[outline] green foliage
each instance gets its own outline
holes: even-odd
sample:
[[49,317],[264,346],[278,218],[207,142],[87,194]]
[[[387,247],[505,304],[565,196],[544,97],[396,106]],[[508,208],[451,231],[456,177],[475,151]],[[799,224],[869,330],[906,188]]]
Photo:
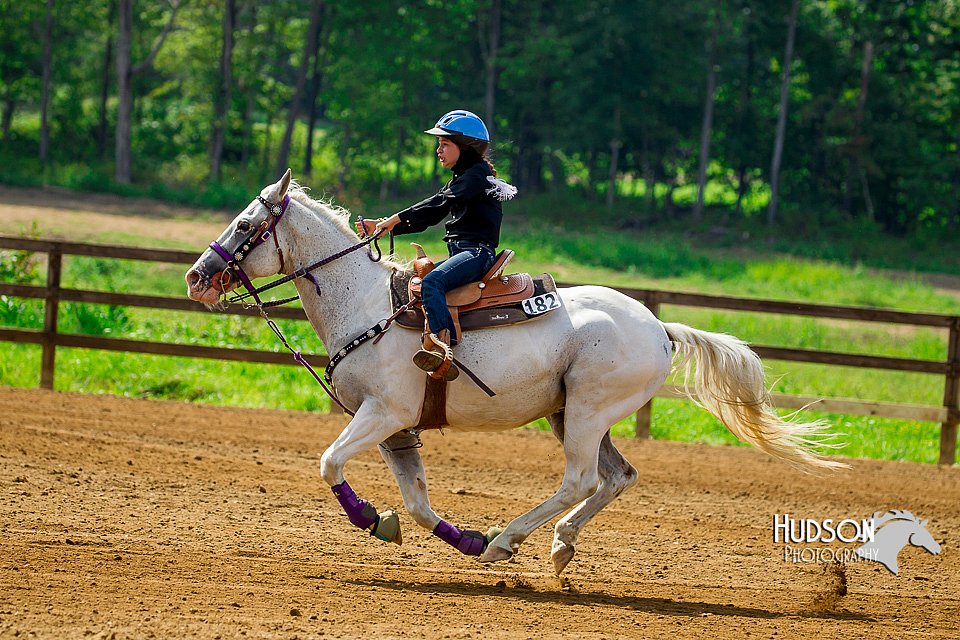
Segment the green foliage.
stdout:
[[[783,70],[785,3],[760,0],[731,3],[604,0],[571,1],[463,0],[411,4],[393,0],[361,3],[324,1],[315,51],[305,51],[310,4],[302,2],[238,3],[221,181],[210,185],[209,144],[221,82],[223,2],[183,2],[175,26],[150,67],[134,76],[133,148],[136,187],[112,183],[116,73],[107,51],[117,48],[117,21],[113,2],[97,1],[55,6],[50,92],[50,156],[44,166],[37,161],[45,5],[1,2],[5,38],[0,50],[0,154],[15,161],[0,166],[0,182],[21,185],[55,184],[84,189],[156,196],[206,206],[229,207],[274,176],[289,109],[297,109],[288,164],[302,176],[311,146],[311,182],[353,204],[366,192],[390,199],[435,187],[440,177],[422,130],[450,107],[467,107],[486,117],[494,133],[496,162],[524,194],[571,190],[599,200],[608,193],[616,148],[615,204],[608,212],[634,225],[686,223],[694,201],[709,41],[716,26],[716,88],[708,174],[706,225],[728,227],[756,221],[768,201],[769,166]],[[874,229],[929,239],[958,226],[960,77],[960,12],[954,2],[864,4],[850,0],[802,2],[794,53],[780,198],[782,237],[817,238],[826,230]],[[165,3],[136,4],[132,60],[141,63],[158,40],[171,10]]]
[[[41,283],[39,256],[31,252],[12,250],[0,250],[0,282],[14,284],[37,285]],[[0,325],[19,327],[36,328],[42,326],[43,313],[41,301],[29,299],[20,299],[0,294]],[[31,235],[35,234],[35,227]]]
[[103,336],[126,331],[130,325],[130,320],[125,308],[118,306],[112,306],[65,303],[58,324],[58,330],[69,333]]
[[37,284],[40,278],[39,271],[38,256],[32,252],[13,250],[0,250],[0,281],[17,284]]

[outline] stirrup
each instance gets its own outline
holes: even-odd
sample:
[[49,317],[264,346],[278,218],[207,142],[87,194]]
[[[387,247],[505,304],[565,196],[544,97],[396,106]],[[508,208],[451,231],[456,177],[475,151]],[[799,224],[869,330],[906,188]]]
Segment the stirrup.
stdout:
[[429,346],[427,342],[431,342],[433,347],[440,350],[435,351],[424,348],[415,353],[413,360],[414,364],[426,372],[435,379],[439,380],[454,381],[459,375],[459,368],[453,364],[453,356],[451,347],[447,344],[449,332],[445,330],[441,332],[446,340],[430,332],[425,340],[425,347]]
[[414,355],[413,360],[415,365],[437,379],[442,379],[449,382],[455,380],[459,375],[459,368],[450,361],[449,366],[444,367],[447,362],[441,353],[421,349]]

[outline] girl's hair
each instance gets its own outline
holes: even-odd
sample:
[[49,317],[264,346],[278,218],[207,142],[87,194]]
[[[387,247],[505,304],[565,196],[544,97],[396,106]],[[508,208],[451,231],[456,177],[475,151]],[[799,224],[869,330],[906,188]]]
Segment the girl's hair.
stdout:
[[494,177],[497,177],[497,172],[493,162],[492,161],[486,152],[482,157],[482,159],[489,167]]
[[497,172],[493,162],[490,158],[489,153],[489,146],[485,145],[484,151],[482,153],[474,146],[468,142],[460,141],[455,141],[460,149],[461,154],[469,154],[477,157],[488,165],[494,177],[497,177]]

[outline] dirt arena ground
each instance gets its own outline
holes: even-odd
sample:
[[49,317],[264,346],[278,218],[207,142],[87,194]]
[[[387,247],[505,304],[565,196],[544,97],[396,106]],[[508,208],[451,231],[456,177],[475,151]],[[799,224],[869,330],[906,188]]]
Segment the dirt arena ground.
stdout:
[[[960,469],[876,461],[854,461],[852,470],[824,479],[807,478],[751,449],[621,440],[617,444],[640,471],[641,481],[584,530],[576,556],[561,579],[554,576],[549,558],[552,530],[546,526],[531,535],[513,562],[490,566],[462,556],[414,524],[403,510],[395,484],[376,452],[364,455],[346,468],[353,488],[380,508],[400,507],[404,541],[400,547],[378,541],[351,527],[318,473],[319,454],[345,424],[343,416],[252,410],[0,388],[0,638],[579,638],[960,637]],[[551,435],[533,431],[481,434],[425,433],[423,450],[434,507],[450,521],[480,529],[505,522],[549,496],[558,486],[563,458]],[[909,544],[901,552],[899,577],[872,561],[839,567],[785,561],[783,545],[772,542],[773,515],[788,513],[797,518],[863,518],[887,508],[908,509],[929,521],[928,529],[943,548],[937,557]]]

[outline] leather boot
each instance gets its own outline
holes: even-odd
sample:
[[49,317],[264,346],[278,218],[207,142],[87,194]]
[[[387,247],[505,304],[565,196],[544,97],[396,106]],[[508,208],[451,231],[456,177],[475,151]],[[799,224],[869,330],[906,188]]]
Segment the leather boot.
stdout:
[[449,345],[450,341],[450,331],[445,329],[436,334],[428,334],[424,339],[424,348],[418,351],[413,357],[413,361],[416,366],[429,373],[431,377],[439,380],[454,381],[459,375],[459,369],[453,362],[453,356],[452,349]]

